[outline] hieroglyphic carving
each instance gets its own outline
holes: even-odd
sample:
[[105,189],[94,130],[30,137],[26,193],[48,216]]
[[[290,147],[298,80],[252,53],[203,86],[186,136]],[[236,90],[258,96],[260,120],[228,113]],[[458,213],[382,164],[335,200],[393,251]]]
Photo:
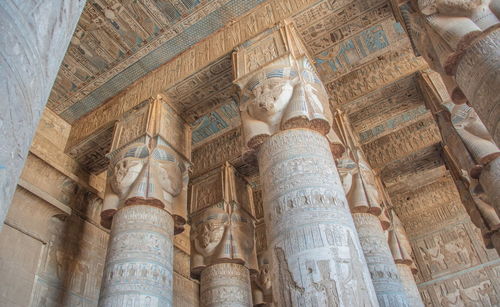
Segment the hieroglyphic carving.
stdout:
[[410,306],[407,296],[405,292],[396,266],[392,256],[383,230],[378,217],[369,213],[353,213],[353,218],[358,234],[363,251],[373,283],[378,300],[380,306]]
[[474,232],[471,232],[472,228],[465,223],[446,230],[417,239],[411,239],[417,262],[421,275],[430,279],[445,275],[456,270],[471,267],[480,263],[479,252],[474,245],[472,240],[476,240],[478,235]]
[[122,208],[114,216],[103,278],[103,285],[99,299],[99,306],[110,306],[121,305],[125,306],[130,303],[147,306],[148,303],[152,305],[172,305],[173,297],[173,241],[174,221],[171,215],[162,209],[146,205],[135,205]]
[[226,161],[230,161],[231,162],[241,156],[243,150],[241,128],[236,128],[219,137],[205,145],[194,150],[192,155],[193,171],[193,177],[196,177],[211,169],[215,168],[221,165]]
[[248,269],[239,264],[233,263],[222,263],[212,265],[203,270],[201,277],[200,298],[201,296],[200,306],[207,307],[237,307],[247,307],[252,306],[252,300],[250,284],[250,278]]
[[446,221],[448,222],[457,221],[463,219],[466,213],[464,208],[459,202],[459,196],[453,181],[449,176],[445,178],[404,193],[398,194],[392,196],[392,201],[397,214],[403,223],[407,232],[415,236],[424,232],[428,232],[437,227],[441,227],[441,223]]
[[442,282],[435,282],[428,284],[422,285],[419,290],[421,291],[422,297],[426,306],[481,306],[490,307],[497,306],[500,302],[499,298],[500,296],[499,284],[500,276],[500,263],[496,260],[494,263],[484,266],[472,271],[463,271],[456,275]]
[[[70,136],[71,142],[71,147],[92,135],[97,130],[118,118],[131,109],[147,99],[185,78],[231,51],[234,47],[242,43],[278,22],[299,12],[304,8],[316,2],[316,0],[272,0],[265,5],[257,6],[254,10],[205,39],[158,69],[145,76],[125,91],[114,97],[104,105],[94,110],[74,123]],[[198,53],[201,56],[193,56]]]
[[289,306],[303,306],[307,305],[334,306],[338,302],[339,306],[367,306],[376,305],[376,298],[364,260],[340,181],[327,140],[320,134],[306,129],[294,129],[281,132],[273,136],[264,143],[259,154],[260,177],[262,182],[265,218],[273,261],[272,274],[274,299],[278,305]]
[[247,212],[250,216],[254,216],[252,196],[252,190],[246,181],[236,170],[232,165],[227,162],[222,166],[217,168],[201,176],[192,179],[190,183],[189,200],[189,213],[194,214],[203,209],[223,202],[227,204],[237,203],[240,208]]
[[438,129],[433,119],[429,113],[427,115],[415,123],[400,129],[395,132],[365,144],[361,147],[367,156],[369,161],[373,168],[380,168],[389,162],[396,159],[403,157],[412,152],[434,144],[440,142],[440,137]]
[[331,98],[338,103],[345,103],[378,88],[388,84],[404,76],[424,67],[426,63],[421,59],[416,59],[409,48],[403,48],[397,51],[392,51],[380,57],[380,60],[374,61],[367,64],[347,75],[333,81],[325,84],[325,86]]
[[63,221],[56,217],[52,219],[49,228],[50,238],[46,247],[43,251],[34,285],[32,306],[52,306],[56,305],[67,306],[88,306],[97,304],[101,282],[108,238],[108,233],[72,214],[67,220]]
[[199,306],[200,295],[199,292],[199,285],[197,281],[191,280],[181,275],[174,271],[173,282],[173,290],[174,294],[173,301],[173,306],[178,307],[188,307]]

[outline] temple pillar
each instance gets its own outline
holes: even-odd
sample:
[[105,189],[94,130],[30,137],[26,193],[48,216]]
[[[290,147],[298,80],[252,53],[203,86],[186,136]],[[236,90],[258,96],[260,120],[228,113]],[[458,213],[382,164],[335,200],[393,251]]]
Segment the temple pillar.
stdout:
[[149,306],[173,306],[173,247],[174,225],[173,217],[165,210],[150,205],[129,205],[119,210],[114,216],[111,229],[110,240],[105,265],[99,302],[99,306]]
[[202,271],[200,281],[200,306],[205,307],[244,307],[253,306],[252,301],[249,270],[243,265],[235,263],[217,263],[209,266]]
[[349,124],[345,116],[340,116],[344,140],[347,150],[337,161],[343,185],[362,248],[366,260],[378,301],[380,306],[409,306],[407,297],[395,263],[391,254],[384,231],[388,225],[384,219],[383,224],[379,216],[384,216],[385,212],[382,212],[382,195],[380,195],[374,173],[365,158],[361,150],[357,149]]
[[179,196],[187,176],[187,158],[178,153],[169,140],[168,118],[165,103],[159,97],[150,101],[139,109],[121,119],[115,126],[112,146],[109,154],[110,164],[107,179],[107,183],[101,215],[101,224],[105,227],[111,227],[110,237],[99,299],[99,306],[173,306],[173,235],[183,230],[184,218],[178,214],[186,204],[176,201],[175,197]]
[[402,224],[393,210],[391,210],[392,224],[389,233],[388,243],[399,273],[401,281],[407,296],[410,307],[423,307],[424,305],[415,281],[414,276],[417,272],[411,254],[411,246],[405,232]]
[[415,46],[428,62],[432,69],[445,76],[448,85],[455,82],[459,90],[452,90],[452,96],[456,103],[463,103],[467,100],[474,109],[495,142],[500,144],[500,98],[497,93],[500,86],[500,9],[496,1],[458,1],[443,3],[436,0],[429,1],[419,1],[415,7],[417,10],[409,20],[409,32]]
[[432,112],[440,131],[444,143],[443,154],[444,161],[452,176],[460,196],[462,202],[472,221],[481,231],[486,248],[494,248],[499,251],[497,240],[492,239],[497,238],[500,231],[500,178],[500,151],[474,109],[466,104],[460,104],[452,103],[454,93],[457,89],[453,80],[449,78],[441,78],[438,73],[428,72],[421,72],[419,82],[427,106]]
[[0,92],[1,99],[0,106],[0,135],[2,135],[2,144],[0,148],[0,230],[10,206],[18,180],[39,121],[48,99],[52,87],[85,3],[85,1],[61,0],[52,1],[0,1],[0,28],[3,33],[0,38],[0,77],[1,81]]
[[378,217],[369,213],[353,213],[352,215],[361,243],[362,248],[366,259],[380,307],[381,306],[410,306],[404,287],[397,268],[390,251],[385,235]]
[[500,95],[497,94],[500,87],[500,28],[496,22],[496,26],[484,32],[461,51],[460,56],[456,64],[455,81],[479,116],[487,129],[497,144],[500,144]]
[[329,140],[333,139],[331,133],[332,116],[329,110],[328,96],[291,24],[279,25],[238,47],[233,55],[236,83],[242,90],[240,108],[246,144],[257,157],[262,188],[264,213],[271,264],[271,275],[274,303],[279,306],[378,306],[376,297],[356,231],[333,158]]
[[206,307],[252,307],[252,297],[250,273],[257,273],[257,264],[255,240],[255,227],[252,194],[249,184],[230,164],[226,164],[194,179],[190,182],[189,203],[189,221],[191,225],[191,277],[200,279],[200,305]]

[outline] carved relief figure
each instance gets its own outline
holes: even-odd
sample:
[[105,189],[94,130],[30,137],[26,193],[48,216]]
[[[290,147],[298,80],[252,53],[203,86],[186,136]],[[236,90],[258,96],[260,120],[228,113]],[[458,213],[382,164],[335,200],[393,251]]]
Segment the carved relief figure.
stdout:
[[500,155],[500,151],[499,149],[491,137],[490,134],[482,122],[477,115],[474,109],[465,104],[460,105],[453,105],[450,110],[452,123],[462,140],[478,164],[486,164]]
[[432,44],[436,59],[439,63],[450,75],[456,60],[452,53],[459,52],[476,37],[489,28],[498,24],[500,15],[500,6],[497,0],[417,0],[419,10],[423,15],[430,30],[428,30],[429,37]]
[[221,203],[204,209],[191,216],[191,271],[192,275],[197,276],[207,266],[218,262],[223,259],[240,262],[249,268],[255,270],[257,269],[257,262],[255,254],[254,227],[253,220],[249,214],[244,211],[236,204],[231,204]]
[[303,58],[298,60],[291,60],[292,66],[287,62],[282,64],[279,62],[263,69],[254,75],[248,82],[242,93],[241,113],[245,134],[245,138],[249,147],[254,148],[263,142],[264,138],[272,135],[280,130],[301,126],[308,126],[325,134],[329,133],[332,117],[328,104],[328,96],[325,89],[307,59]]
[[160,143],[156,144],[152,141],[147,144],[139,140],[127,146],[111,157],[110,170],[108,173],[108,184],[106,189],[102,212],[101,213],[101,224],[108,226],[109,222],[113,215],[120,207],[132,204],[148,203],[167,210],[172,213],[172,198],[180,194],[183,183],[183,173],[186,171],[184,165],[178,161],[177,154],[169,147]]

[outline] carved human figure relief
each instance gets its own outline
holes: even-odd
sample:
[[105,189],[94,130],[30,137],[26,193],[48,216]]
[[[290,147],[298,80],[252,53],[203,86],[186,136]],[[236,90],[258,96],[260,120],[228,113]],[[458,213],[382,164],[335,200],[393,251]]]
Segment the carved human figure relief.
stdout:
[[252,281],[252,291],[253,305],[258,306],[266,304],[272,304],[273,300],[272,294],[271,271],[271,259],[268,251],[267,251],[258,256],[259,268],[258,272],[254,273],[251,277]]
[[242,97],[240,109],[245,133],[246,142],[250,148],[254,148],[261,144],[265,138],[283,129],[298,127],[309,127],[325,134],[329,133],[332,120],[332,116],[328,104],[328,95],[310,62],[305,57],[300,59],[291,58],[287,61],[278,61],[256,73],[246,83],[242,91]]
[[452,105],[450,109],[452,123],[464,143],[471,154],[478,164],[486,164],[491,161],[500,156],[500,150],[491,137],[491,136],[481,120],[477,115],[474,109],[465,104],[460,105]]
[[122,207],[132,204],[148,204],[163,208],[172,213],[172,198],[180,194],[183,184],[183,176],[186,171],[184,164],[177,158],[177,154],[167,145],[162,142],[146,141],[148,137],[143,137],[128,145],[118,151],[111,156],[110,166],[108,174],[108,181],[101,216],[103,225],[109,222],[115,212]]
[[359,150],[355,150],[354,153],[357,163],[349,157],[350,150],[347,150],[337,162],[338,169],[350,208],[352,213],[359,212],[370,212],[378,216],[382,211],[381,206],[380,207],[381,201],[374,177],[373,171],[364,157],[363,153]]
[[253,218],[236,204],[219,203],[219,204],[204,209],[191,216],[191,274],[194,276],[199,276],[200,272],[206,267],[212,264],[220,262],[224,260],[232,262],[236,261],[243,264],[248,268],[253,270],[257,270],[257,261],[255,252],[254,225]]

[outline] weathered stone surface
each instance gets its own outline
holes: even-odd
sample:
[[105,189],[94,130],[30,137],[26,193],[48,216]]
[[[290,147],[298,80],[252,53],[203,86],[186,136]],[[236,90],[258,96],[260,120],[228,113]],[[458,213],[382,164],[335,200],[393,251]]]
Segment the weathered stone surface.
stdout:
[[200,283],[200,298],[201,296],[200,306],[207,307],[248,307],[252,306],[252,300],[249,271],[245,266],[234,263],[221,263],[209,266],[202,271]]
[[20,2],[5,1],[0,4],[0,27],[3,33],[0,40],[0,52],[1,56],[0,69],[0,77],[3,81],[0,90],[1,99],[0,132],[4,139],[0,147],[0,223],[4,220],[11,202],[19,176],[40,118],[48,98],[53,83],[74,29],[84,5],[85,1],[77,1],[63,0],[42,2],[33,0]]
[[337,171],[326,138],[315,132],[302,129],[292,129],[273,136],[263,144],[259,154],[260,177],[262,181],[264,210],[268,234],[269,246],[273,259],[272,275],[274,300],[278,305],[289,306],[299,306],[315,304],[324,305],[355,306],[359,305],[378,306],[359,241]]
[[424,306],[412,272],[410,266],[405,264],[397,263],[396,265],[399,273],[400,279],[404,287],[405,292],[407,296],[410,307],[422,307]]
[[173,302],[173,238],[174,222],[172,216],[162,209],[146,205],[135,205],[120,209],[114,216],[103,278],[103,284],[99,299],[99,306],[107,306],[126,305],[130,302],[136,304],[147,306],[171,306]]
[[404,290],[402,282],[397,268],[388,245],[387,240],[378,217],[369,213],[353,213],[352,215],[360,241],[361,246],[368,266],[378,300],[380,306],[411,306]]

